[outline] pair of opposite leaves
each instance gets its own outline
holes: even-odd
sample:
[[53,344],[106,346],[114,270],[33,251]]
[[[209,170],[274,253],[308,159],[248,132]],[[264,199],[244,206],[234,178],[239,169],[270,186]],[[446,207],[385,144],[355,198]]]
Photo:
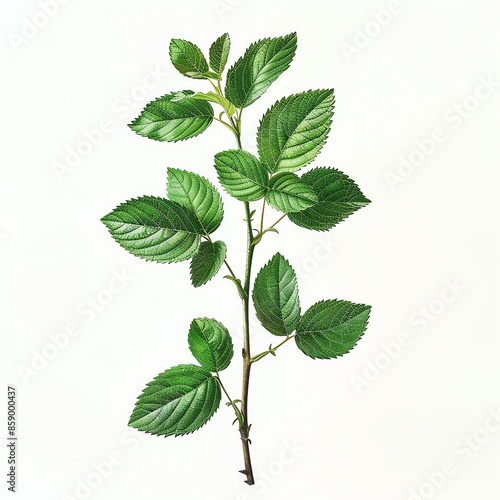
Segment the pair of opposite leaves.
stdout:
[[[149,383],[137,401],[128,425],[156,435],[183,435],[193,432],[208,422],[221,404],[221,392],[218,380],[219,372],[228,367],[233,355],[233,346],[228,330],[218,321],[208,318],[196,318],[191,324],[188,336],[189,348],[200,365],[178,365],[160,374]],[[282,255],[276,254],[261,270],[257,276],[253,291],[253,299],[258,318],[268,331],[277,335],[289,335],[296,331],[294,339],[298,348],[310,357],[323,359],[341,356],[351,350],[365,331],[370,311],[370,306],[335,300],[321,301],[315,304],[301,316],[295,272]]]

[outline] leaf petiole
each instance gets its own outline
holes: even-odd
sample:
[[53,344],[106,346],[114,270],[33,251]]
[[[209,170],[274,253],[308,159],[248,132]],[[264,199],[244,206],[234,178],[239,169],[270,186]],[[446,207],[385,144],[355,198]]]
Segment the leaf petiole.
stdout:
[[264,217],[265,213],[266,201],[264,197],[262,206],[260,224],[260,234],[264,235],[263,225],[264,227]]
[[269,354],[276,356],[276,350],[287,342],[291,339],[295,337],[295,335],[290,335],[285,338],[286,339],[274,347],[273,348],[271,344],[268,350],[258,354],[250,359],[250,363],[255,363]]
[[214,120],[222,124],[226,127],[234,134],[236,133],[234,128],[228,123],[225,121],[214,116],[213,119]]
[[248,296],[246,292],[242,286],[241,281],[232,275],[227,275],[223,277],[233,282],[236,286],[238,291],[238,293],[241,299],[244,300],[248,299]]
[[217,374],[213,376],[218,382],[221,388],[228,399],[227,406],[232,406],[235,412],[238,421],[240,425],[240,427],[242,426],[244,421],[243,416],[240,410],[237,406],[236,403],[241,402],[240,400],[234,400],[230,397],[221,380],[218,371]]
[[283,213],[273,224],[266,229],[265,228],[264,233],[270,231],[282,220],[288,215],[287,213]]
[[224,263],[231,274],[232,277],[236,280],[241,282],[236,276],[231,267],[227,261],[225,258]]

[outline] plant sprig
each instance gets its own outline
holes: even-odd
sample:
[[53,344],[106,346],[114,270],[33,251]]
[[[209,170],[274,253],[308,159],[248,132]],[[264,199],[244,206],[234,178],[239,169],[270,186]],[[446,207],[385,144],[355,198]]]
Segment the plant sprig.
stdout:
[[[231,335],[223,324],[212,318],[194,318],[188,330],[189,349],[198,363],[175,366],[156,376],[139,396],[129,421],[130,426],[151,434],[167,436],[188,434],[204,426],[218,409],[223,393],[236,416],[243,449],[245,482],[255,484],[250,453],[250,429],[248,399],[252,366],[293,339],[299,350],[312,359],[329,359],[342,356],[352,349],[364,333],[369,319],[370,306],[339,300],[318,301],[302,314],[297,276],[291,264],[277,252],[252,279],[253,254],[267,233],[277,233],[276,225],[286,217],[296,225],[310,230],[327,231],[369,202],[352,179],[333,167],[315,167],[299,177],[296,173],[311,163],[321,151],[330,131],[335,99],[333,89],[311,90],[284,97],[268,109],[261,120],[257,135],[258,157],[243,149],[241,139],[243,110],[257,101],[290,65],[296,52],[297,36],[293,33],[281,37],[264,39],[253,43],[223,76],[230,52],[230,35],[224,34],[210,46],[208,62],[200,48],[188,41],[173,38],[170,45],[170,58],[175,68],[188,78],[208,81],[207,92],[185,90],[166,94],[147,104],[129,127],[139,135],[158,141],[175,142],[192,138],[204,132],[215,120],[233,133],[237,147],[216,153],[214,163],[220,184],[226,193],[243,204],[247,244],[244,260],[244,276],[238,277],[228,262],[226,243],[212,237],[223,221],[223,201],[218,189],[204,177],[186,170],[167,168],[167,197],[144,196],[126,201],[102,218],[114,239],[131,254],[150,261],[168,263],[190,260],[191,281],[194,287],[204,286],[225,266],[229,273],[223,277],[233,282],[241,300],[243,317],[242,382],[241,399],[232,399],[219,374],[232,362],[234,353]],[[252,357],[249,316],[251,301],[261,325],[271,334],[284,339]],[[283,214],[267,227],[265,218],[267,204]],[[257,228],[253,225],[254,201],[261,204]]]

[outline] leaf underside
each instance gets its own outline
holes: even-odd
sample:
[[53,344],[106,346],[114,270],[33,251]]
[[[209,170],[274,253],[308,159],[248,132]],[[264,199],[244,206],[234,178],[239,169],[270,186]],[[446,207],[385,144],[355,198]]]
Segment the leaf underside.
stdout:
[[335,358],[344,355],[353,348],[364,333],[368,322],[371,306],[340,300],[325,300],[315,304],[305,312],[300,321],[295,338],[296,345],[303,353],[312,358],[327,359]]
[[221,394],[219,384],[209,371],[201,367],[193,365],[178,365],[163,372],[153,379],[146,387],[138,399],[129,421],[129,426],[151,434],[167,436],[178,436],[191,433],[206,424],[220,406]]
[[195,254],[200,243],[200,235],[203,234],[203,230],[194,215],[184,207],[170,200],[151,196],[144,196],[123,203],[101,219],[108,228],[114,239],[126,250],[134,255],[148,260],[162,263],[179,262],[190,258]]
[[202,367],[212,372],[220,372],[228,367],[234,355],[232,341],[229,332],[221,323],[213,319],[207,318],[198,318],[193,320],[190,326],[188,337],[189,347],[193,355]]
[[289,213],[289,219],[297,225],[309,229],[321,231],[329,230],[359,209],[370,203],[353,180],[339,170],[333,168],[319,167],[304,174],[300,179],[317,193],[319,199],[318,203],[309,208],[299,212]]
[[272,106],[265,114],[260,125],[257,138],[259,155],[261,162],[269,172],[296,171],[310,163],[317,155],[325,143],[331,126],[334,104],[334,97],[333,90],[315,90],[293,95],[282,99]]
[[213,121],[213,108],[208,102],[187,96],[180,100],[178,92],[171,92],[147,104],[141,114],[128,126],[139,135],[158,141],[176,142],[197,136],[207,129]]
[[255,280],[252,296],[257,316],[262,325],[270,332],[275,335],[282,336],[290,335],[298,327],[300,316],[300,308],[297,279],[294,271],[290,264],[281,254],[277,253],[272,258],[259,272]]
[[225,259],[227,250],[225,243],[218,241],[213,242],[209,241],[205,241],[200,244],[198,251],[192,259],[190,268],[191,274],[191,281],[194,287],[199,287],[205,284],[213,278],[219,271]]
[[289,66],[295,54],[297,43],[296,33],[292,33],[283,37],[273,38],[267,38],[254,43],[247,49],[245,53],[228,71],[225,92],[225,96],[235,105],[240,108],[247,107],[257,100],[269,87]]

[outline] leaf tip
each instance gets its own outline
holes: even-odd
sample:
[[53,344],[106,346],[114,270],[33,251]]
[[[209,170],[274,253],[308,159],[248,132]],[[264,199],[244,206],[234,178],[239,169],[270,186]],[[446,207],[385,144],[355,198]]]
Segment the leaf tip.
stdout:
[[109,230],[110,228],[110,224],[113,222],[111,218],[113,212],[111,212],[105,215],[100,218],[100,222],[102,222]]

